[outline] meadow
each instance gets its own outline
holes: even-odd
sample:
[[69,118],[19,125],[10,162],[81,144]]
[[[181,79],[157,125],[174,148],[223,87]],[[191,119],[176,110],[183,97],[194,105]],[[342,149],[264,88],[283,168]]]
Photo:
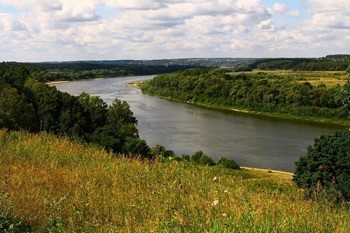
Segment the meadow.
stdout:
[[304,71],[282,70],[253,70],[252,74],[253,73],[265,72],[263,73],[278,75],[286,77],[291,77],[296,81],[300,83],[308,82],[313,85],[316,86],[322,84],[326,85],[328,87],[332,87],[338,85],[343,86],[346,82],[348,78],[348,75],[346,71]]
[[322,199],[312,199],[306,198],[304,191],[297,188],[291,180],[291,174],[244,169],[232,170],[215,167],[198,166],[188,162],[161,162],[137,159],[129,159],[123,156],[105,152],[101,147],[88,144],[83,145],[63,137],[58,137],[45,133],[33,134],[0,130],[0,231],[6,221],[13,221],[12,230],[21,227],[29,231],[38,232],[349,232],[350,216],[349,206],[343,205],[334,205]]

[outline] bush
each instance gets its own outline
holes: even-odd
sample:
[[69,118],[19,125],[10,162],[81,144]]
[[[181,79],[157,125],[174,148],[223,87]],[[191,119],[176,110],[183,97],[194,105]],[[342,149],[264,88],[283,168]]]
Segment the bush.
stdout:
[[126,152],[130,155],[135,156],[139,156],[142,158],[151,158],[153,157],[147,144],[145,141],[145,140],[138,138],[127,138],[125,145]]
[[305,156],[301,157],[296,163],[295,173],[292,180],[300,187],[305,189],[310,194],[325,194],[332,199],[350,201],[350,130],[343,130],[343,131],[339,131],[334,134],[327,134],[323,135],[319,138],[315,139],[315,144],[309,147]]
[[216,165],[215,164],[215,162],[210,157],[206,155],[201,151],[197,151],[192,155],[191,160],[191,161],[195,163],[196,164],[212,166]]
[[186,154],[182,154],[180,157],[181,157],[181,161],[188,162],[192,161],[191,160],[191,157],[190,156]]
[[18,219],[11,216],[7,213],[4,212],[0,210],[0,232],[22,233],[31,232],[32,232],[30,227],[24,224]]
[[240,169],[240,166],[232,159],[230,159],[223,157],[221,158],[217,161],[217,165],[223,167],[231,169]]

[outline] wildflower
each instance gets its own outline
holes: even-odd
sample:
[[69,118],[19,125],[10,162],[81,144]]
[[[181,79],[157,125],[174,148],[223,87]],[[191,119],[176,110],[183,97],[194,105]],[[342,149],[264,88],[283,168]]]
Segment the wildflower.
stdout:
[[212,202],[211,206],[215,206],[220,202],[218,201],[220,200],[216,199]]
[[223,213],[222,216],[225,217],[228,215],[225,213]]
[[227,189],[223,191],[225,192],[223,193],[228,194],[228,190]]
[[215,176],[213,179],[213,181],[217,181],[215,180],[219,179]]

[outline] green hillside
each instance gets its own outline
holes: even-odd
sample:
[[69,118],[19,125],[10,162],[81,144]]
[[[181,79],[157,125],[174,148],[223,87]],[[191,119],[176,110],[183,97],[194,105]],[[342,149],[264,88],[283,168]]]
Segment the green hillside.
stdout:
[[321,200],[306,199],[303,191],[297,188],[291,180],[291,174],[253,170],[232,170],[215,167],[198,166],[187,162],[161,162],[126,158],[109,154],[100,147],[91,145],[80,145],[64,137],[59,138],[46,133],[32,134],[20,132],[7,133],[2,129],[0,136],[0,233],[12,228],[9,232],[23,232],[27,231],[40,232],[347,232],[350,221],[350,210],[343,205],[335,206]]

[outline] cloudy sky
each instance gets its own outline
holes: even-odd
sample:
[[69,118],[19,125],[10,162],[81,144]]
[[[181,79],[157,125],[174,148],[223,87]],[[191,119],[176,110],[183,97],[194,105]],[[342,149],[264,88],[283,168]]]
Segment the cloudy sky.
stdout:
[[120,59],[149,59],[203,57],[321,57],[329,54],[350,53],[350,7],[349,0],[0,0],[0,61],[46,61]]

